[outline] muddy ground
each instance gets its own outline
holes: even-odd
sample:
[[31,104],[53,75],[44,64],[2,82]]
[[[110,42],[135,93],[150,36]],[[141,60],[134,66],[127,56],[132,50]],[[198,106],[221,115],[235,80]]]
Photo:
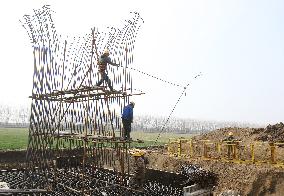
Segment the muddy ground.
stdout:
[[[171,157],[166,154],[166,149],[161,148],[159,149],[155,149],[147,150],[147,155],[150,162],[148,167],[155,169],[177,172],[180,170],[181,165],[186,163],[199,165],[203,169],[213,172],[218,176],[218,182],[214,189],[215,195],[226,195],[221,193],[231,190],[240,195],[249,195],[253,196],[257,195],[268,196],[284,196],[284,168],[277,168],[268,164],[254,165],[256,164],[240,164],[208,160],[183,158]],[[275,125],[270,125],[263,129],[253,129],[249,128],[245,129],[235,128],[220,129],[209,133],[197,136],[193,139],[199,140],[202,139],[207,139],[217,141],[221,141],[231,131],[238,140],[242,140],[243,144],[247,145],[252,142],[261,140],[266,141],[272,141],[283,142],[284,124],[280,123]],[[15,167],[19,164],[25,161],[25,151],[11,151],[7,152],[0,152],[0,169],[7,167]],[[284,157],[284,150],[282,146],[278,150],[282,153],[279,155]],[[267,150],[262,151],[259,148],[260,154],[265,154]]]

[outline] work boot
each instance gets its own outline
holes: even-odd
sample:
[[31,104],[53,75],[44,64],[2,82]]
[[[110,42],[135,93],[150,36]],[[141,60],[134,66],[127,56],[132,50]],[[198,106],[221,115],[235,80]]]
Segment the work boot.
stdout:
[[131,139],[132,141],[132,138],[130,138],[130,133],[128,133],[127,132],[126,137],[129,141]]
[[122,91],[113,89],[110,91],[113,93],[120,93]]

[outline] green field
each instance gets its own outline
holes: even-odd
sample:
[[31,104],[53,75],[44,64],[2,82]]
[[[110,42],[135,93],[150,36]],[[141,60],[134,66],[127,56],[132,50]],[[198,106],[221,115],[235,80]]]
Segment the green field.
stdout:
[[[28,135],[28,129],[26,128],[0,128],[0,151],[3,150],[27,149]],[[139,147],[157,145],[162,145],[168,142],[169,138],[178,138],[183,137],[188,138],[194,136],[191,134],[182,134],[166,133],[162,133],[158,139],[156,143],[155,142],[159,134],[157,133],[147,133],[139,131],[135,131],[131,133],[131,137],[135,140],[139,139],[144,141],[144,143],[138,143],[136,142],[132,143],[132,146]]]
[[0,128],[0,150],[7,150],[22,149],[26,149],[28,140],[28,129],[26,128]]

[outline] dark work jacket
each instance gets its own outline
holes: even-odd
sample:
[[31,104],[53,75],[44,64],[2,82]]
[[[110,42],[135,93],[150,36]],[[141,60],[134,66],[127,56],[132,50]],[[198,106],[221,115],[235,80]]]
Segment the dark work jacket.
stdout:
[[229,143],[227,144],[229,144],[233,143],[235,140],[236,139],[232,136],[228,136],[227,138],[222,141]]
[[134,168],[134,173],[136,176],[136,177],[140,178],[144,178],[145,176],[146,170],[146,166],[143,158],[142,157],[138,157],[135,161]]
[[132,122],[133,120],[133,109],[132,105],[128,104],[130,105],[125,106],[123,110],[122,117],[123,119],[128,120]]
[[99,59],[98,66],[99,64],[99,72],[104,72],[107,68],[107,64],[116,65],[116,64],[112,62],[110,57],[109,56],[101,55]]

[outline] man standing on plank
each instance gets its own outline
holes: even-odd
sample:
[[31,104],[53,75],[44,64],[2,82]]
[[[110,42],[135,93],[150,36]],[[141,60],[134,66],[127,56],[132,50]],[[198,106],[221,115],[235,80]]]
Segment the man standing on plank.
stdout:
[[109,78],[107,74],[107,65],[109,64],[118,67],[119,65],[115,63],[112,62],[110,57],[109,56],[109,50],[107,49],[105,49],[103,54],[100,57],[98,63],[99,67],[98,70],[100,74],[101,78],[97,83],[96,86],[100,86],[104,81],[106,81],[110,90],[111,91],[113,92],[114,90],[111,84],[111,80]]
[[134,102],[130,102],[130,104],[124,107],[122,115],[122,119],[123,129],[124,132],[123,136],[125,140],[130,140],[131,124],[133,121],[133,109],[135,105],[135,103]]

